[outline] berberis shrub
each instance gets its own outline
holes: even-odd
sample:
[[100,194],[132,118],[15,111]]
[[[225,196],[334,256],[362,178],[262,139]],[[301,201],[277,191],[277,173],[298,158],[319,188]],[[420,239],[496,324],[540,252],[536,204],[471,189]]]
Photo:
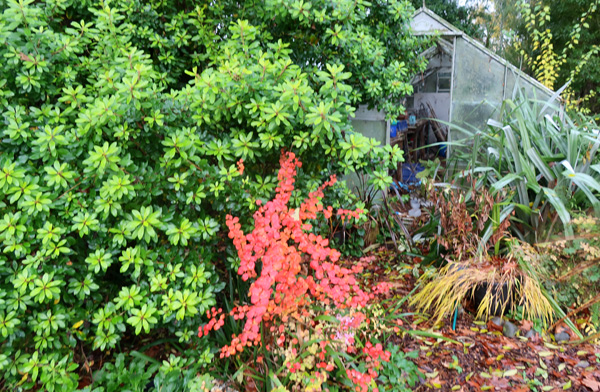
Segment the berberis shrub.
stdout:
[[[338,332],[358,328],[367,318],[361,310],[376,296],[362,290],[355,276],[363,268],[358,265],[348,268],[339,266],[340,252],[329,247],[328,240],[311,232],[312,226],[309,222],[322,215],[329,219],[334,213],[344,220],[357,220],[364,211],[340,209],[334,212],[331,206],[325,207],[321,202],[326,188],[334,185],[338,179],[333,175],[303,201],[297,212],[288,208],[298,168],[303,165],[292,152],[282,155],[275,198],[264,205],[254,214],[255,226],[251,233],[244,234],[237,217],[227,216],[227,225],[241,262],[237,272],[245,280],[252,280],[248,294],[250,304],[237,305],[229,314],[237,320],[245,319],[243,331],[221,349],[220,357],[228,357],[253,346],[262,346],[263,358],[271,352],[283,356],[289,376],[307,369],[303,359],[310,350],[303,352],[298,336],[298,321],[310,326],[324,318],[315,311],[324,305],[336,309],[324,312],[336,325],[338,334],[325,335],[313,340],[320,347],[316,352],[319,362],[311,376],[319,385],[335,374],[358,391],[378,390],[374,381],[381,363],[389,360],[389,354],[380,343],[362,342],[354,335],[343,338]],[[199,327],[199,338],[208,335],[211,330],[218,330],[225,324],[222,309],[212,309],[206,314],[212,317],[207,324]],[[339,351],[355,352],[362,350],[358,358],[340,355]],[[388,291],[388,285],[374,287],[376,293]],[[318,324],[314,329],[323,332],[324,327]],[[277,378],[276,371],[270,370],[269,375]],[[361,365],[357,370],[355,360]]]
[[[195,338],[200,315],[220,301],[218,294],[225,284],[220,277],[237,266],[232,245],[223,232],[226,214],[236,215],[248,227],[257,200],[271,200],[277,180],[275,173],[282,148],[294,152],[306,162],[297,180],[300,189],[314,189],[324,177],[355,171],[373,171],[372,184],[383,189],[390,181],[386,170],[402,158],[397,149],[377,147],[375,142],[352,132],[350,120],[359,102],[377,106],[393,115],[402,109],[394,102],[411,91],[409,77],[425,65],[417,56],[419,42],[410,36],[406,21],[413,8],[405,1],[318,0],[310,1],[178,1],[0,0],[0,246],[0,389],[72,390],[80,386],[80,373],[90,373],[92,351],[104,362],[115,361],[109,354],[163,338],[179,340],[184,348],[192,346],[205,363],[211,359],[208,350],[217,350],[213,342]],[[351,208],[349,195],[341,183],[334,192],[341,197],[328,204]],[[298,206],[300,191],[291,195],[290,207]]]

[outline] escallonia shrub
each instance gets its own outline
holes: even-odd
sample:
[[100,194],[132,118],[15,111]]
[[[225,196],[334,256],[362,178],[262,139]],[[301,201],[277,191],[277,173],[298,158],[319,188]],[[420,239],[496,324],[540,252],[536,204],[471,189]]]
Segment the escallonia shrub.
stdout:
[[[347,268],[339,266],[340,253],[329,246],[328,240],[313,232],[311,222],[321,214],[328,220],[334,212],[331,206],[325,207],[320,201],[324,196],[324,190],[336,182],[335,174],[307,197],[297,210],[288,207],[298,169],[302,165],[294,153],[288,152],[281,155],[278,177],[279,182],[274,199],[261,206],[254,214],[254,229],[245,235],[237,217],[227,216],[226,224],[240,259],[238,273],[244,281],[251,280],[248,296],[250,303],[234,307],[229,313],[236,320],[244,320],[243,330],[221,349],[221,359],[241,353],[248,347],[259,346],[268,352],[287,353],[285,363],[288,374],[293,374],[303,369],[302,359],[297,350],[302,348],[298,324],[307,324],[319,333],[318,344],[313,353],[317,362],[313,382],[322,382],[341,366],[340,357],[336,353],[341,349],[354,354],[359,366],[349,367],[340,374],[355,385],[359,391],[376,390],[375,381],[381,361],[389,361],[389,354],[380,344],[366,341],[361,348],[355,338],[355,331],[370,322],[361,310],[376,295],[389,289],[385,284],[376,287],[369,293],[361,288],[355,275],[363,270],[360,264]],[[199,328],[198,336],[202,337],[224,326],[225,315],[222,310],[214,308],[206,313],[210,321]],[[335,212],[342,219],[358,219],[364,211],[339,209]],[[337,326],[337,332],[331,331],[331,323]],[[317,309],[326,309],[319,318]]]

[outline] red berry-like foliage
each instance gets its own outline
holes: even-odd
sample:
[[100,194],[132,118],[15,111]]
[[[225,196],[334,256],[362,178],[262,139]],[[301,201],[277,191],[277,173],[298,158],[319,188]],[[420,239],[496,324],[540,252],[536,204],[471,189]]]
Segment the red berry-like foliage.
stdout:
[[[341,309],[364,307],[374,294],[368,294],[360,288],[355,274],[361,271],[362,267],[344,268],[337,264],[341,256],[337,250],[330,248],[328,240],[311,232],[313,226],[307,221],[317,219],[319,212],[329,219],[334,212],[331,206],[325,208],[320,201],[324,197],[324,188],[334,185],[337,179],[334,175],[306,198],[297,211],[289,209],[288,204],[294,188],[296,169],[302,165],[292,152],[282,154],[275,198],[259,208],[254,215],[254,230],[244,235],[237,217],[227,216],[226,223],[240,259],[238,274],[245,280],[253,280],[249,289],[250,304],[236,307],[229,313],[237,320],[245,320],[243,331],[232,339],[230,344],[222,348],[220,357],[227,357],[242,352],[246,346],[261,345],[261,323],[265,330],[278,333],[277,345],[281,346],[285,340],[285,323],[292,316],[302,313],[313,304]],[[213,309],[208,315],[211,321],[198,329],[200,337],[220,328],[223,324],[224,315],[218,310]],[[381,345],[373,346],[369,343],[364,352],[367,357],[372,357],[377,366],[379,358],[387,360],[389,355],[382,351]],[[366,374],[351,372],[347,375],[358,384],[370,383],[376,373],[372,369]],[[342,219],[359,218],[362,210],[337,210],[337,215]],[[324,363],[319,367],[331,372],[333,365]],[[261,266],[259,276],[256,267]]]

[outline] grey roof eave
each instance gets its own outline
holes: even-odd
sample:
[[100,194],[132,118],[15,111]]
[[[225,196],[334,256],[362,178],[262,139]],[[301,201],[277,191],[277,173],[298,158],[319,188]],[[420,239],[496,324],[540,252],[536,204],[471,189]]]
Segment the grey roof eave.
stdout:
[[[444,26],[450,31],[447,32],[441,32],[441,34],[461,34],[462,31],[426,7],[421,7],[413,14],[413,18],[422,13],[426,14]],[[425,35],[432,35],[436,33],[422,33]]]
[[509,68],[519,76],[532,84],[538,88],[552,96],[555,92],[550,89],[531,76],[526,74],[507,60],[496,54],[479,42],[466,34],[426,7],[421,7],[413,14],[413,18],[422,13],[424,13],[448,29],[450,31],[438,31],[415,33],[414,34],[418,36],[432,36],[455,37],[460,37],[482,52]]
[[435,31],[437,32],[424,32],[414,33],[413,31],[413,35],[418,36],[446,36],[451,37],[462,36],[462,33],[458,32],[441,32]]

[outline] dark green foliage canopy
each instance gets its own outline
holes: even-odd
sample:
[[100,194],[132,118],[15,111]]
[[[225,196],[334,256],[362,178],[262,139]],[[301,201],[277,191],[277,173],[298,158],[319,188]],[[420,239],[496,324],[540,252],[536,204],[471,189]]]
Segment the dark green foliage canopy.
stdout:
[[[563,1],[547,0],[543,4],[550,6],[550,20],[546,26],[552,31],[554,39],[553,43],[556,53],[562,53],[569,44],[574,31],[574,25],[578,22],[580,17],[589,10],[591,5],[595,2],[598,8],[588,16],[585,22],[590,27],[580,29],[580,36],[577,43],[569,52],[566,63],[560,71],[557,85],[561,86],[570,79],[572,71],[578,67],[580,62],[594,46],[600,46],[600,8],[600,2],[592,0],[567,0]],[[594,113],[600,113],[600,53],[591,56],[582,69],[574,76],[571,86],[581,98],[593,92],[597,94],[584,104]]]

